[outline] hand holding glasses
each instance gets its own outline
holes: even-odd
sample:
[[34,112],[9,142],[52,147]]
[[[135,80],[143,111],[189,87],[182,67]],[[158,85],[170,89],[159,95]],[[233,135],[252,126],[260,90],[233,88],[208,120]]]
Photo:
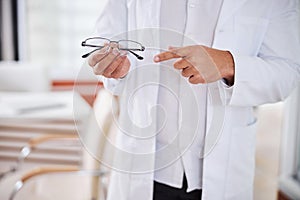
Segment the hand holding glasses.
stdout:
[[92,37],[94,38],[89,38],[83,41],[81,45],[85,47],[89,48],[89,52],[81,56],[84,58],[89,57],[88,60],[89,65],[93,68],[95,75],[101,75],[108,78],[121,78],[125,76],[129,71],[131,65],[129,60],[126,55],[128,51],[138,59],[142,61],[143,57],[137,54],[136,51],[144,51],[145,47],[139,43],[135,41],[130,40],[126,40],[112,41],[108,39],[100,37]]
[[81,43],[82,46],[92,48],[89,53],[84,54],[81,58],[85,58],[87,57],[98,50],[102,50],[103,53],[108,53],[111,49],[111,48],[121,54],[124,54],[124,51],[130,52],[132,54],[138,59],[142,61],[143,57],[134,52],[137,51],[144,51],[145,47],[140,43],[132,40],[126,40],[112,41],[106,38],[98,37],[93,37],[85,40]]

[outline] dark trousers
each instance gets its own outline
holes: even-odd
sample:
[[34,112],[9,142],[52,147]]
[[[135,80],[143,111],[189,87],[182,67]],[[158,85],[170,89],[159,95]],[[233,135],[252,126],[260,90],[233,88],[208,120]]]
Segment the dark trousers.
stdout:
[[194,190],[188,193],[186,192],[187,186],[187,181],[185,175],[184,176],[183,183],[183,187],[180,189],[176,188],[163,184],[159,183],[154,181],[154,187],[153,200],[201,200],[202,192],[202,190]]

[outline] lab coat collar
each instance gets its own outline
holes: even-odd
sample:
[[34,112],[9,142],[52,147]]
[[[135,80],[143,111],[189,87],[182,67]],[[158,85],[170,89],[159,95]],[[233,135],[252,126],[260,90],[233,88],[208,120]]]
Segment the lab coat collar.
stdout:
[[[249,0],[223,0],[223,2],[218,21],[217,26],[221,26],[222,25],[244,4]],[[141,9],[144,11],[146,10],[149,17],[149,21],[148,22],[152,24],[148,27],[159,27],[160,23],[160,16],[161,0],[150,0],[148,1],[143,1],[143,5],[145,9]],[[153,20],[153,16],[155,16],[154,18]]]
[[[218,21],[217,26],[220,26],[224,24],[241,6],[245,4],[248,0],[223,0],[223,2]],[[158,0],[151,0],[149,1],[145,1],[148,2],[148,5],[143,4],[146,6],[147,6],[149,14],[149,16],[155,16],[155,19],[150,20],[149,22],[153,22],[152,27],[159,27],[160,23],[160,16],[161,0],[157,1]],[[149,9],[151,7],[154,9]],[[154,13],[149,13],[151,12],[156,12]]]
[[[223,2],[217,24],[216,30],[224,25],[224,24],[241,6],[245,4],[248,0],[223,0]],[[161,4],[161,0],[148,0],[150,1],[144,1],[149,3],[143,4],[144,5],[146,9],[142,10],[147,10],[149,18],[148,23],[152,23],[147,27],[159,27],[160,25],[160,14]],[[148,8],[152,7],[152,9]]]

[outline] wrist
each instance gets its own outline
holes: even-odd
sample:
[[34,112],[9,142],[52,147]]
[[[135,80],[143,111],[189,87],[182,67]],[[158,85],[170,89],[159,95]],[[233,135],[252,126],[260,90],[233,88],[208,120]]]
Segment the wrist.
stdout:
[[223,79],[224,79],[229,86],[233,85],[234,83],[234,60],[232,54],[228,51],[220,50],[212,48],[206,47],[207,46],[202,46],[207,53],[211,58],[214,63],[218,69],[221,77],[218,78]]
[[234,60],[232,54],[228,51],[224,51],[224,63],[222,72],[222,78],[224,78],[226,80],[227,84],[231,86],[232,85],[234,84],[234,76],[235,72],[234,67]]

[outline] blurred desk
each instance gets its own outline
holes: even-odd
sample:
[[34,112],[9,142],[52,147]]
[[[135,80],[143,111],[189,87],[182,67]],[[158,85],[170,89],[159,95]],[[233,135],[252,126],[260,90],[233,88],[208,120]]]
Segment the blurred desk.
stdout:
[[[103,88],[103,83],[96,79],[92,80],[76,80],[78,81],[70,80],[53,80],[52,85],[52,90],[55,91],[71,91],[75,90],[78,93],[87,101],[89,105],[93,105],[93,103],[99,90],[102,88]],[[93,73],[89,75],[87,76],[89,77],[95,77]],[[87,73],[85,72],[81,72],[82,74]]]
[[[35,93],[19,92],[21,93],[13,92],[0,92],[0,122],[5,121],[21,119],[24,120],[40,120],[44,121],[59,120],[74,120],[73,116],[74,106],[76,106],[76,110],[81,111],[83,116],[89,111],[90,107],[79,94],[70,91],[66,92],[57,92]],[[73,103],[76,102],[76,105]]]
[[[92,109],[80,95],[71,91],[66,92],[57,92],[35,93],[19,92],[21,93],[11,92],[0,92],[0,164],[1,168],[8,163],[15,162],[22,147],[27,143],[30,138],[40,136],[44,134],[77,134],[77,129],[85,120]],[[41,164],[50,163],[65,164],[78,163],[80,158],[79,155],[78,150],[67,146],[62,149],[55,149],[47,147],[42,148],[42,151],[33,154],[28,159],[28,161]],[[76,117],[74,119],[74,111]]]

